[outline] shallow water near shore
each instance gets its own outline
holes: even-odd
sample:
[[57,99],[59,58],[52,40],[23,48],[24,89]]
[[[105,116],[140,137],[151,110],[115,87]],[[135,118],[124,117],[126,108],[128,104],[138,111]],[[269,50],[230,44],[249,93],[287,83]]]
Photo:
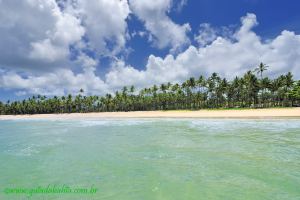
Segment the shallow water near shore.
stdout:
[[97,192],[93,194],[35,194],[29,199],[108,199],[137,200],[160,199],[164,200],[201,199],[254,199],[287,200],[300,199],[300,119],[120,119],[98,120],[4,120],[0,122],[0,199],[25,199],[26,194],[5,194],[4,189],[9,188],[25,188],[46,187],[50,184],[59,186],[66,185],[72,188],[97,188]]

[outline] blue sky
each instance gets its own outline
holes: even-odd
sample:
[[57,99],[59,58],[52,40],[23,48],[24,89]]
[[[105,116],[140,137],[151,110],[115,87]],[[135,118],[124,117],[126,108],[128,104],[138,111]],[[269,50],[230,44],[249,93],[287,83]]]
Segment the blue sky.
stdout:
[[275,0],[232,0],[228,1],[212,0],[156,0],[152,1],[132,0],[93,0],[89,1],[49,0],[43,2],[23,0],[21,4],[16,0],[2,0],[0,4],[0,49],[3,53],[0,57],[0,100],[5,101],[9,99],[22,99],[32,95],[41,94],[50,96],[55,95],[76,94],[81,87],[89,94],[103,95],[108,92],[113,92],[125,85],[135,85],[139,88],[166,82],[180,82],[192,76],[197,77],[201,74],[208,76],[214,71],[230,79],[234,75],[240,75],[262,61],[271,66],[268,76],[273,76],[290,71],[294,73],[295,78],[299,78],[300,58],[300,2],[295,0],[285,1]]
[[[186,5],[182,8],[180,12],[175,10],[170,13],[170,17],[176,22],[180,24],[187,22],[189,22],[192,28],[191,36],[198,33],[197,32],[199,25],[203,23],[209,23],[216,27],[234,25],[239,25],[240,17],[245,15],[247,13],[255,13],[259,21],[259,26],[255,27],[255,32],[265,39],[272,38],[278,35],[282,30],[287,29],[295,32],[299,34],[300,30],[300,2],[296,0],[292,0],[287,3],[287,2],[279,0],[230,0],[230,2],[217,0],[195,0],[193,1],[188,1]],[[133,39],[129,44],[135,51],[135,53],[130,54],[128,62],[140,68],[144,68],[149,54],[153,54],[163,56],[168,53],[168,49],[160,50],[153,48],[151,48],[145,39]],[[129,26],[131,30],[142,29],[142,24],[134,18],[135,19],[129,21]]]
[[[176,6],[175,4],[173,10],[169,15],[174,21],[180,24],[188,22],[192,28],[192,32],[190,36],[196,35],[200,24],[205,23],[209,23],[216,27],[234,25],[238,25],[240,22],[240,17],[245,15],[247,13],[255,13],[259,21],[259,26],[255,27],[255,32],[263,38],[267,39],[275,37],[284,29],[294,31],[299,34],[300,30],[300,14],[299,10],[300,6],[300,2],[296,0],[289,0],[288,2],[279,0],[232,0],[228,1],[212,0],[199,0],[195,1],[190,0],[182,7],[181,11],[176,10]],[[151,48],[145,39],[138,38],[129,42],[129,45],[136,51],[128,57],[128,62],[138,68],[144,68],[149,54],[153,54],[161,56],[168,54],[168,49],[160,50],[155,48]],[[135,18],[129,21],[129,30],[143,29],[143,24]],[[174,4],[181,2],[177,0]]]

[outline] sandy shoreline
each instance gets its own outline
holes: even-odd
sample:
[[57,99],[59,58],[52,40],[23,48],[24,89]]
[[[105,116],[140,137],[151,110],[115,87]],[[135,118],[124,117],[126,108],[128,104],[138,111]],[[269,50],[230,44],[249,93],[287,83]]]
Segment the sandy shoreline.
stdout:
[[210,110],[188,111],[147,111],[125,112],[112,112],[90,113],[82,113],[60,114],[47,114],[25,115],[0,115],[0,120],[15,119],[76,119],[115,118],[283,118],[287,117],[294,118],[300,118],[300,108],[272,108],[270,109],[256,109],[234,110]]

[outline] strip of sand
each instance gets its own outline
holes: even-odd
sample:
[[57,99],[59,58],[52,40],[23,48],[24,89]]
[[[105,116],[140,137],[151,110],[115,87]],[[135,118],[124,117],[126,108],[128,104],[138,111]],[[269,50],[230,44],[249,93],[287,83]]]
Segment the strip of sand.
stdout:
[[227,110],[210,110],[188,111],[146,111],[124,112],[109,112],[87,113],[82,113],[60,114],[46,114],[24,115],[0,115],[0,120],[17,119],[76,119],[115,118],[284,118],[288,117],[293,118],[300,118],[300,108],[272,108],[270,109],[249,109]]

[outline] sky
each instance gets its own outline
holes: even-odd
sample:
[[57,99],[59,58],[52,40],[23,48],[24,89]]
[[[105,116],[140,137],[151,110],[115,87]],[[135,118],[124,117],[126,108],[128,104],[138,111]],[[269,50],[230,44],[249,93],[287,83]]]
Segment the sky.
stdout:
[[253,70],[260,62],[266,63],[270,68],[264,74],[273,77],[290,72],[294,73],[294,79],[300,79],[300,2],[296,0],[283,1],[279,0],[163,0],[58,0],[0,0],[0,101],[25,99],[30,96],[39,94],[49,96],[58,95],[77,94],[82,87],[86,95],[103,95],[114,92],[124,86],[135,85],[136,89],[150,86],[154,84],[182,82],[190,77],[209,76],[214,72],[229,79],[242,75],[249,70]]

